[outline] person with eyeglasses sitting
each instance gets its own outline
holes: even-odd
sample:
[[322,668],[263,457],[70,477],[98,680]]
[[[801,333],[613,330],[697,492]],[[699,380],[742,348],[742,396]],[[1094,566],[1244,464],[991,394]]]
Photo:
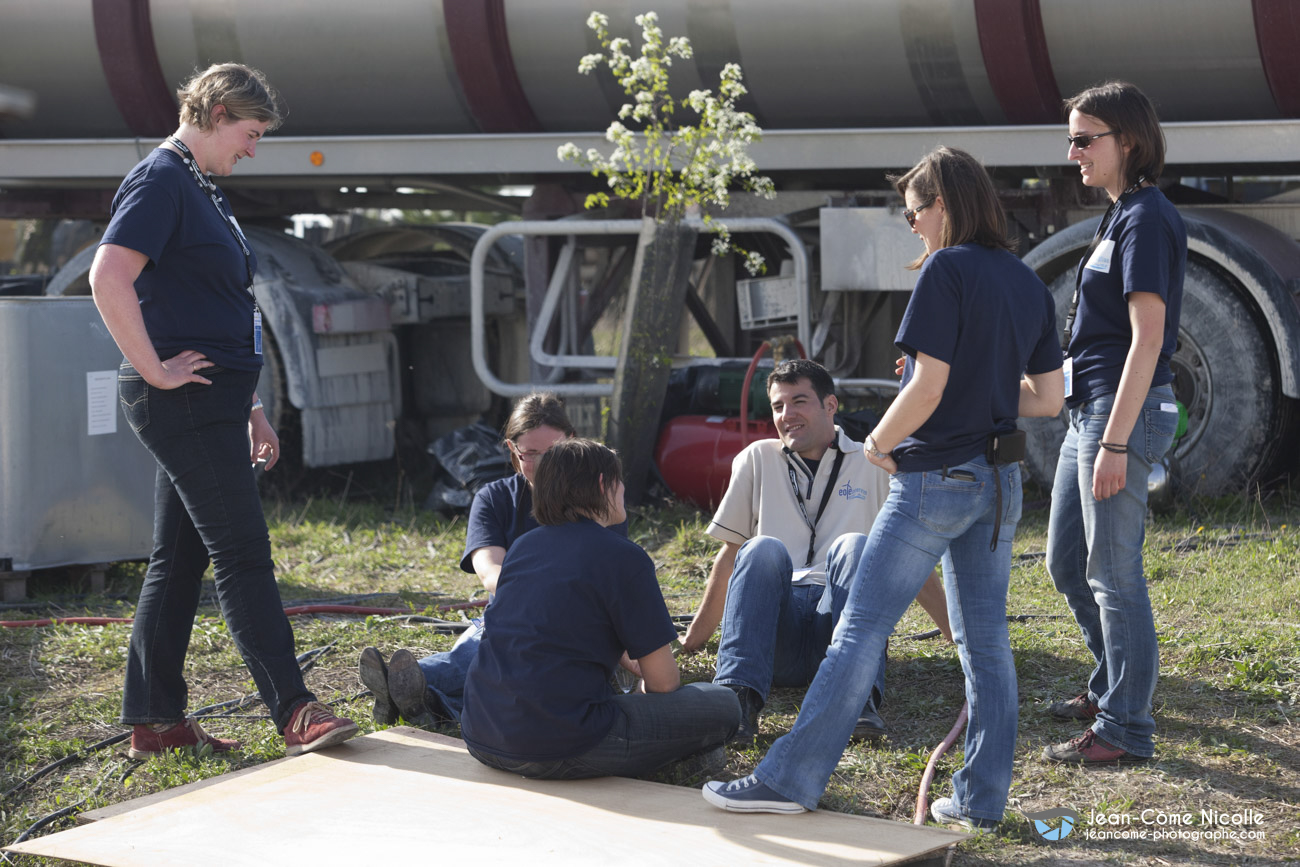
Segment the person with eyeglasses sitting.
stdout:
[[[735,690],[743,711],[736,742],[751,743],[758,732],[758,718],[772,687],[802,687],[810,683],[824,657],[873,521],[888,492],[888,474],[868,462],[861,443],[853,441],[833,421],[839,404],[830,374],[818,363],[803,359],[779,362],[766,381],[778,438],[755,441],[734,457],[728,488],[706,532],[723,545],[714,560],[702,599],[682,645],[686,653],[701,650],[722,622],[714,682]],[[886,730],[878,711],[883,698],[885,652],[882,648],[871,695],[862,705],[853,736],[860,739],[880,737]],[[950,637],[942,587],[933,573],[917,598],[946,636]]]
[[[505,426],[503,439],[517,473],[489,483],[477,492],[471,505],[461,569],[476,574],[491,597],[495,594],[504,556],[520,536],[539,526],[533,514],[532,486],[539,457],[551,447],[576,435],[560,397],[545,392],[529,394],[518,401]],[[479,646],[487,618],[480,618],[461,636],[451,650],[417,659],[409,650],[397,650],[387,662],[377,648],[367,647],[359,658],[359,678],[374,696],[374,719],[384,725],[396,724],[399,715],[411,724],[428,727],[460,719],[466,674]],[[625,519],[610,528],[626,537],[627,524]],[[628,669],[639,675],[635,665],[626,660]]]

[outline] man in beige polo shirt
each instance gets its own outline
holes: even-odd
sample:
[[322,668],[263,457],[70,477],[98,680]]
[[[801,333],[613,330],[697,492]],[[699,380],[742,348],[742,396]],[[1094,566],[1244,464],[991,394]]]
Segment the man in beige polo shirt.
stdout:
[[[735,690],[744,713],[736,741],[751,742],[757,733],[757,719],[771,686],[806,686],[811,682],[828,647],[871,526],[889,491],[889,475],[868,461],[861,447],[833,423],[838,404],[830,374],[819,364],[806,360],[782,361],[768,377],[767,386],[779,438],[755,441],[734,458],[729,486],[706,532],[723,543],[711,570],[702,601],[684,640],[684,649],[691,653],[703,647],[721,621],[723,627],[714,682]],[[856,738],[877,737],[886,731],[877,710],[883,697],[883,659],[877,683],[853,733]],[[933,572],[917,598],[946,636],[950,637],[942,584]]]

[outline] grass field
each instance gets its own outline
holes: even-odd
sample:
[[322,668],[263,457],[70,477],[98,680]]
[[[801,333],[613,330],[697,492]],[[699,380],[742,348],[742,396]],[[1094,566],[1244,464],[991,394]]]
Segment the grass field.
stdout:
[[[1046,716],[1048,702],[1080,692],[1091,666],[1077,629],[1043,567],[1047,512],[1030,504],[1018,534],[1009,605],[1020,692],[1020,729],[1010,806],[999,830],[963,845],[955,864],[1272,864],[1300,857],[1300,507],[1278,496],[1194,504],[1149,525],[1146,561],[1161,644],[1162,674],[1156,697],[1157,759],[1140,767],[1080,769],[1046,764],[1037,758],[1044,745],[1072,737],[1082,729]],[[123,730],[116,724],[128,625],[0,629],[0,844],[7,844],[50,814],[106,805],[280,757],[284,747],[256,701],[205,722],[209,730],[244,741],[245,750],[233,759],[177,754],[141,764],[127,760],[124,743],[82,752]],[[409,606],[415,614],[432,614],[435,606],[483,597],[476,580],[458,569],[464,522],[376,503],[401,501],[386,494],[359,500],[354,492],[295,502],[267,501],[281,594],[288,601],[345,600],[367,605]],[[891,734],[878,745],[853,745],[843,756],[821,807],[910,822],[926,757],[953,724],[964,695],[956,654],[942,639],[913,637],[932,627],[914,605],[892,641],[886,716]],[[299,653],[315,650],[307,676],[310,687],[369,731],[376,729],[354,665],[362,647],[429,652],[450,647],[455,635],[410,618],[330,615],[294,618]],[[699,596],[715,546],[702,535],[707,517],[679,505],[634,513],[631,535],[653,555],[671,613],[689,614]],[[250,696],[254,688],[210,600],[195,623],[188,665],[192,709]],[[4,619],[83,615],[130,616],[143,566],[115,566],[105,595],[76,597],[79,587],[55,580],[30,586],[42,608],[5,611]],[[755,748],[730,752],[728,775],[744,775],[794,720],[803,691],[778,689],[770,699]],[[1061,842],[1043,842],[1023,813],[1070,808],[1082,816],[1075,832]],[[960,765],[961,742],[941,761],[932,796],[949,794],[951,773]],[[682,659],[686,681],[712,678],[713,656],[706,653]],[[51,833],[74,821],[62,814],[34,833]],[[26,785],[29,775],[64,757],[69,761]]]

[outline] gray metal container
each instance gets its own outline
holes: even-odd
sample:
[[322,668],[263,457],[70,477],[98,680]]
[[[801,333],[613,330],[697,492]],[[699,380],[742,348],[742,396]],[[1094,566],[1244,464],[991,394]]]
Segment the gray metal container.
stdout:
[[117,404],[115,376],[122,357],[90,298],[80,297],[0,297],[0,571],[23,571],[40,568],[147,558],[152,546],[153,490],[156,464],[122,418]]

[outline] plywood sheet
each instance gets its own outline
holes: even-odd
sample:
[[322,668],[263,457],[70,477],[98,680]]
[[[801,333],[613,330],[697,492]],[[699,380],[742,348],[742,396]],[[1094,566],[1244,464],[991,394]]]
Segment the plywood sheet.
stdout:
[[316,753],[277,762],[97,811],[98,821],[10,847],[11,851],[114,867],[231,865],[408,863],[553,865],[620,864],[679,866],[683,861],[723,864],[894,864],[941,850],[967,836],[956,832],[824,811],[794,816],[729,814],[706,805],[696,789],[617,778],[564,782],[527,780],[484,767],[465,752],[462,742],[408,728],[393,728]]

